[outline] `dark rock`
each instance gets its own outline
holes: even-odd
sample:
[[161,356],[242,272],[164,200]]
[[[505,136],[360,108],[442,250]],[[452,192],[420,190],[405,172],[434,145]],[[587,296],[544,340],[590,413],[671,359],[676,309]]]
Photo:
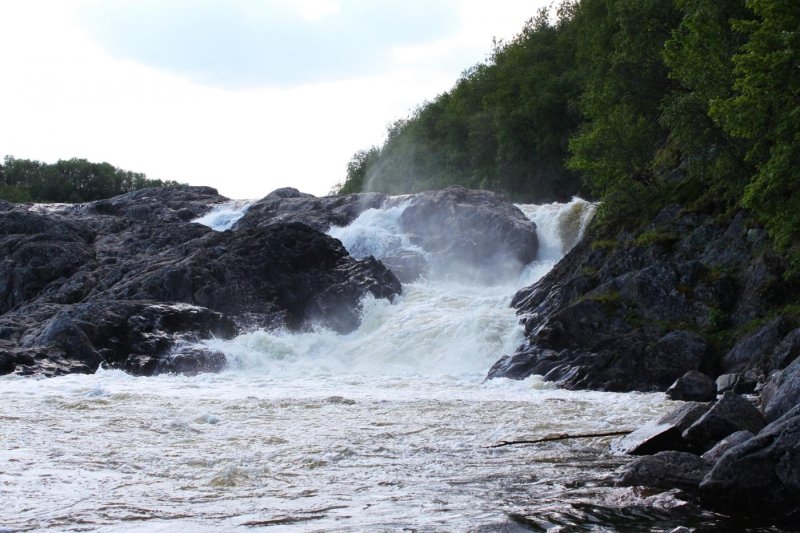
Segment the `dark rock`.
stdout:
[[737,394],[750,394],[754,392],[757,385],[757,380],[742,373],[730,373],[721,375],[717,379],[715,385],[718,394],[722,394],[726,392],[733,392]]
[[[714,352],[710,344],[696,334],[683,331],[675,331],[656,339],[637,332],[611,334],[614,324],[604,324],[608,336],[597,335],[598,324],[607,318],[602,303],[595,300],[583,300],[565,308],[551,316],[547,323],[530,336],[530,344],[522,345],[517,353],[499,360],[489,371],[487,378],[504,377],[515,379],[524,379],[533,374],[540,374],[566,388],[603,390],[616,392],[664,390],[688,369],[705,369],[713,366]],[[625,327],[617,320],[621,331]]]
[[[178,187],[165,189],[145,189],[99,202],[59,207],[9,205],[0,215],[0,372],[53,375],[95,371],[101,363],[135,373],[215,371],[225,364],[220,354],[176,349],[212,336],[231,337],[242,327],[306,328],[316,323],[341,332],[354,330],[360,320],[360,301],[366,294],[389,299],[400,292],[400,281],[378,261],[371,258],[355,261],[337,240],[300,223],[252,224],[234,232],[217,233],[204,226],[188,222],[225,200],[211,187]],[[354,216],[354,199],[329,199],[335,215]],[[312,201],[313,197],[286,190],[276,192],[266,201]]]
[[679,378],[667,389],[666,394],[671,400],[708,402],[715,400],[717,391],[716,385],[712,379],[706,375],[696,370],[691,370]]
[[767,372],[777,370],[781,370],[787,367],[800,356],[800,327],[788,333],[767,359],[763,365]]
[[800,358],[796,358],[794,362],[781,372],[780,380],[775,391],[771,394],[769,399],[765,406],[764,411],[766,420],[771,422],[776,420],[796,406],[800,405]]
[[714,348],[706,339],[695,333],[679,330],[670,332],[657,340],[655,344],[645,351],[645,362],[644,369],[650,379],[658,384],[659,388],[668,382],[672,383],[677,376],[684,375],[684,370],[703,372],[713,372],[716,360],[716,354]]
[[677,451],[663,451],[651,456],[640,457],[626,466],[616,481],[617,486],[643,486],[664,489],[679,489],[691,491],[697,490],[701,482],[711,469],[712,463],[696,455],[690,453]]
[[709,450],[701,456],[709,462],[716,463],[726,451],[745,442],[755,435],[751,432],[746,430],[742,430],[731,434],[721,440]]
[[222,352],[212,351],[199,347],[185,347],[160,356],[141,354],[129,356],[123,363],[122,368],[129,373],[136,375],[151,375],[167,373],[190,375],[207,372],[218,372],[227,367],[227,361],[225,356]]
[[758,364],[767,359],[778,346],[786,335],[792,328],[792,322],[782,316],[775,319],[739,341],[734,346],[722,359],[722,368],[727,373],[743,372],[755,368]]
[[701,497],[706,504],[731,515],[777,518],[795,516],[800,512],[800,406],[796,406],[780,418],[772,422],[754,437],[741,444],[730,449],[721,457],[700,485]]
[[683,451],[688,450],[688,444],[682,437],[682,433],[709,410],[710,405],[694,402],[687,402],[654,422],[649,423],[639,428],[634,432],[619,439],[613,443],[612,450],[616,453],[624,453],[634,455],[648,455],[664,451]]
[[758,236],[764,234],[743,211],[728,219],[684,211],[680,206],[666,206],[651,223],[634,234],[621,231],[614,235],[591,233],[609,228],[591,228],[587,240],[578,244],[540,281],[519,291],[512,300],[525,326],[526,341],[513,354],[504,357],[490,372],[490,377],[525,377],[532,374],[546,375],[564,387],[620,391],[635,390],[664,390],[688,370],[697,370],[713,377],[725,372],[740,372],[753,382],[760,380],[792,357],[784,350],[772,357],[793,322],[776,320],[736,344],[722,362],[715,344],[708,341],[718,334],[763,318],[768,310],[795,302],[797,291],[783,281],[786,259],[771,251]]
[[385,204],[389,197],[380,193],[362,193],[318,198],[312,195],[301,193],[293,188],[282,188],[275,191],[250,206],[245,214],[234,227],[238,230],[252,229],[258,227],[262,228],[275,223],[301,222],[321,232],[326,232],[333,226],[347,226],[364,211],[371,208],[379,208]]
[[735,432],[745,430],[756,433],[765,425],[764,418],[754,405],[744,398],[732,392],[726,392],[720,398],[709,410],[688,428],[683,432],[683,437],[697,451],[704,452],[710,449],[722,439]]
[[487,191],[475,191],[457,187],[450,187],[443,190],[417,194],[401,215],[400,223],[403,230],[411,234],[411,241],[432,254],[434,268],[443,265],[448,273],[458,272],[462,277],[476,277],[483,281],[501,280],[517,276],[524,266],[536,257],[538,242],[534,224],[525,217],[522,212],[498,194]]

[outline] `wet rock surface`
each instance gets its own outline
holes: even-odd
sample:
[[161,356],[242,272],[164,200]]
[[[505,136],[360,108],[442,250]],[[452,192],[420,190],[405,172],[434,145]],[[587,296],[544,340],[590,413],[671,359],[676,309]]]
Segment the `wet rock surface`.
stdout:
[[225,365],[221,354],[203,349],[197,342],[210,337],[226,338],[253,327],[299,330],[316,324],[344,334],[358,327],[363,296],[390,299],[401,292],[401,283],[390,269],[372,256],[352,257],[340,241],[324,233],[332,227],[349,225],[365,210],[402,205],[406,210],[399,226],[423,252],[387,255],[388,263],[409,281],[428,272],[435,262],[496,277],[498,268],[517,274],[537,254],[536,226],[500,194],[456,188],[391,198],[376,192],[319,198],[289,188],[279,189],[253,204],[231,230],[219,232],[191,221],[230,201],[206,186],[143,190],[88,204],[49,206],[2,203],[0,213],[0,373],[59,375],[74,372],[93,372],[102,363],[134,373],[217,371]]
[[716,399],[717,391],[716,383],[711,378],[704,374],[695,370],[690,370],[669,387],[666,392],[667,395],[671,400],[708,402]]
[[684,431],[683,438],[697,451],[701,453],[710,449],[719,441],[731,434],[740,431],[748,431],[756,433],[765,426],[764,417],[750,401],[732,392],[726,392],[720,398],[705,414]]
[[710,405],[697,402],[687,402],[655,421],[649,423],[639,428],[630,434],[614,442],[612,449],[617,453],[626,453],[632,455],[649,455],[664,451],[688,451],[690,446],[688,442],[683,438],[683,432],[709,411]]
[[800,518],[800,405],[794,408],[767,426],[755,436],[730,449],[719,458],[700,486],[701,496],[709,505],[728,513],[787,518]]
[[525,327],[525,341],[514,353],[500,357],[487,376],[523,379],[535,373],[566,388],[614,391],[667,391],[671,400],[698,400],[710,403],[686,403],[661,419],[649,423],[614,445],[616,451],[647,456],[636,460],[624,473],[625,484],[692,491],[709,508],[736,516],[759,517],[768,521],[798,516],[798,428],[800,393],[800,334],[796,307],[798,288],[783,276],[790,266],[782,254],[771,249],[767,239],[749,237],[763,234],[744,211],[716,217],[668,205],[648,225],[635,232],[596,234],[591,231],[558,265],[537,283],[518,292],[512,300]]
[[247,225],[240,230],[219,233],[191,221],[227,200],[208,187],[178,187],[163,189],[147,189],[102,201],[68,206],[4,205],[0,217],[0,372],[53,375],[75,372],[94,372],[101,363],[136,373],[219,371],[224,365],[224,356],[192,344],[213,336],[227,338],[248,327],[304,328],[313,323],[346,333],[359,325],[360,299],[367,293],[379,298],[391,298],[402,290],[398,279],[375,259],[357,260],[349,256],[340,242],[303,223],[292,221]]
[[538,373],[566,388],[618,391],[663,391],[689,370],[700,371],[713,379],[726,372],[765,374],[777,366],[787,366],[793,344],[786,338],[797,326],[791,317],[778,316],[725,351],[712,341],[713,334],[721,328],[740,328],[764,317],[766,310],[792,303],[792,292],[782,290],[786,261],[765,247],[764,240],[748,240],[746,216],[740,212],[723,222],[708,215],[683,212],[677,205],[664,208],[650,224],[636,233],[621,232],[611,238],[590,233],[542,280],[518,292],[512,301],[525,324],[526,340],[515,353],[504,357],[490,372],[489,377],[523,378]]
[[712,463],[696,455],[687,452],[673,451],[663,451],[650,456],[641,457],[627,465],[616,481],[619,486],[644,486],[665,489],[677,488],[684,490],[696,490],[712,467]]

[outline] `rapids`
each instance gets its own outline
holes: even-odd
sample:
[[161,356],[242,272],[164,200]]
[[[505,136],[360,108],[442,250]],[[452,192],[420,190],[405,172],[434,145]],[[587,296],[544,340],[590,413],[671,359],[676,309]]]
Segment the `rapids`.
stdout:
[[[226,354],[229,369],[219,374],[136,378],[116,370],[44,379],[1,377],[0,432],[0,529],[170,531],[180,528],[193,531],[276,527],[282,530],[536,530],[605,527],[668,529],[679,500],[659,497],[655,499],[610,486],[609,475],[626,460],[608,454],[608,439],[575,440],[530,447],[484,448],[497,440],[632,428],[670,408],[663,395],[560,391],[540,379],[483,381],[486,371],[499,356],[512,352],[523,336],[509,301],[515,290],[540,278],[579,240],[595,206],[576,198],[570,203],[520,207],[538,226],[540,257],[517,277],[481,287],[434,270],[422,280],[405,285],[403,294],[392,303],[366,299],[361,328],[345,336],[321,329],[303,333],[253,331],[229,341],[211,340],[206,343]],[[400,249],[418,252],[395,223],[405,204],[366,211],[348,227],[331,229],[354,256],[380,255]],[[217,230],[229,228],[248,206],[244,203],[222,206],[203,219]]]

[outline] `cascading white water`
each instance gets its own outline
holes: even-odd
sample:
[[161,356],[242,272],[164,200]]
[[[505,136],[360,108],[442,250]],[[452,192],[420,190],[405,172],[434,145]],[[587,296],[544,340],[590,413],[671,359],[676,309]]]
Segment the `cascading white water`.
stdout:
[[235,223],[242,218],[254,201],[250,200],[234,200],[217,205],[206,214],[192,221],[209,227],[215,231],[224,231],[232,228]]
[[[408,284],[394,303],[366,298],[360,328],[345,336],[322,330],[299,333],[255,331],[229,341],[215,340],[206,343],[227,355],[230,369],[219,374],[134,378],[116,370],[44,380],[2,376],[0,475],[0,528],[155,530],[210,530],[278,526],[283,530],[494,529],[513,526],[514,516],[570,515],[573,503],[629,504],[636,497],[621,489],[596,489],[597,482],[617,460],[606,455],[607,440],[570,442],[540,447],[489,450],[482,447],[501,438],[628,428],[665,410],[663,396],[559,391],[535,376],[522,382],[500,379],[482,383],[486,372],[498,356],[511,352],[523,337],[509,299],[517,288],[542,276],[580,236],[594,206],[577,199],[569,203],[519,207],[539,225],[540,257],[515,280],[486,287],[432,278]],[[403,203],[365,212],[349,226],[330,230],[355,256],[381,255],[405,250],[421,253],[399,230],[397,223]]]

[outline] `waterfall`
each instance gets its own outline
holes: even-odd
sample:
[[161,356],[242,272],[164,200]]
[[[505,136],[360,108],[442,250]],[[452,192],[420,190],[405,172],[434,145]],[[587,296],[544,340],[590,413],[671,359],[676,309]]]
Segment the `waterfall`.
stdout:
[[243,217],[247,210],[254,202],[253,200],[234,200],[217,205],[206,214],[201,217],[192,220],[192,222],[201,224],[209,227],[215,231],[225,231],[232,228],[234,224]]
[[[367,297],[364,301],[361,327],[347,335],[339,335],[321,328],[308,332],[254,331],[229,341],[206,341],[209,347],[223,352],[228,359],[231,372],[258,372],[270,376],[333,376],[348,374],[376,377],[421,375],[432,376],[461,376],[466,379],[479,380],[498,357],[511,352],[522,342],[522,332],[509,301],[516,290],[539,279],[581,237],[594,209],[594,205],[577,198],[568,203],[518,207],[537,224],[540,246],[538,258],[524,269],[519,278],[488,286],[435,276],[423,277],[404,285],[403,294],[392,303]],[[398,256],[412,254],[430,258],[430,254],[419,248],[400,229],[399,218],[409,202],[403,202],[388,207],[364,210],[349,226],[330,228],[329,234],[341,240],[350,253],[356,257],[374,256],[390,265]]]

